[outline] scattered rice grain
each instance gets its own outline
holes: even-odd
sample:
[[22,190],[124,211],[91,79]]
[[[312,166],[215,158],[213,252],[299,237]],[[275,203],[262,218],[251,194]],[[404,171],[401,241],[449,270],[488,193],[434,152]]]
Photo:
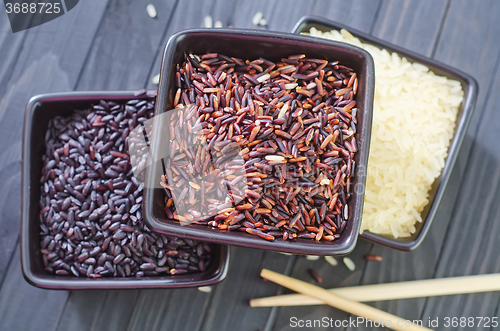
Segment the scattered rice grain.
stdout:
[[200,286],[202,287],[198,287],[198,290],[202,292],[209,293],[212,291],[212,287],[210,286]]
[[157,12],[155,6],[152,4],[148,4],[146,8],[148,15],[152,18],[156,18],[157,14]]
[[204,27],[207,28],[212,28],[213,26],[213,21],[211,16],[209,15],[207,15],[204,19]]
[[318,260],[319,258],[319,256],[315,255],[306,255],[306,259],[309,260]]
[[260,22],[263,17],[263,13],[259,11],[259,12],[256,13],[252,19],[252,23],[255,25],[259,25]]
[[354,271],[356,269],[356,265],[355,264],[350,258],[346,257],[345,258],[344,256],[343,261],[346,266],[350,271]]
[[331,265],[333,266],[337,266],[338,265],[338,261],[332,256],[326,256],[324,257],[327,262]]
[[158,85],[159,83],[160,78],[160,74],[155,75],[152,79],[152,83],[155,85]]

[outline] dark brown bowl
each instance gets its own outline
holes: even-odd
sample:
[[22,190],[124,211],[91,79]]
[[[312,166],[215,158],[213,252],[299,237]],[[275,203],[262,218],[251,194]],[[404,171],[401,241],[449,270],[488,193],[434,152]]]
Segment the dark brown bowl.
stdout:
[[201,286],[213,284],[220,281],[226,276],[229,256],[228,246],[216,245],[211,266],[206,271],[198,273],[151,277],[104,278],[92,279],[80,277],[56,275],[47,273],[44,268],[40,251],[39,220],[40,181],[42,166],[42,156],[44,152],[44,138],[49,119],[55,116],[69,116],[76,109],[84,109],[102,100],[121,101],[148,97],[144,93],[138,95],[132,91],[124,91],[122,92],[75,92],[39,95],[32,98],[28,103],[25,115],[23,141],[21,236],[21,259],[24,278],[32,285],[43,288],[58,289],[84,289],[107,288],[111,289],[130,288],[171,288]]
[[324,32],[328,31],[345,29],[365,43],[384,48],[390,52],[395,52],[402,56],[407,58],[409,62],[423,64],[436,74],[442,76],[459,81],[464,92],[464,99],[459,108],[453,139],[448,151],[448,155],[441,176],[435,180],[429,193],[429,203],[421,213],[422,223],[416,223],[416,232],[409,237],[395,239],[391,236],[375,234],[365,230],[360,236],[365,239],[386,246],[405,251],[411,251],[420,245],[428,231],[430,226],[434,219],[449,180],[455,162],[472,116],[478,93],[478,84],[473,77],[461,71],[424,56],[415,53],[346,26],[320,17],[310,16],[305,16],[295,25],[293,32],[299,34],[303,32],[309,32],[312,27]]
[[[359,143],[359,151],[355,158],[358,169],[366,165],[368,157],[372,116],[374,81],[373,60],[369,53],[357,47],[330,41],[298,35],[260,31],[229,29],[198,29],[180,32],[171,37],[164,51],[158,97],[156,106],[155,115],[161,114],[173,108],[173,102],[175,91],[175,66],[183,62],[183,54],[189,52],[202,55],[206,53],[215,52],[244,59],[254,59],[262,57],[274,62],[293,54],[304,54],[308,57],[330,60],[337,60],[355,70],[360,78],[357,100],[357,104],[360,111],[357,136]],[[224,232],[204,225],[182,225],[167,218],[164,211],[164,190],[155,187],[164,171],[159,162],[154,162],[149,169],[146,179],[149,189],[145,189],[144,202],[144,213],[146,221],[151,228],[158,232],[224,244],[229,244],[299,254],[336,255],[346,254],[353,250],[357,240],[364,201],[364,190],[352,193],[349,203],[349,221],[341,237],[333,242],[320,242],[300,238],[292,242],[280,238],[271,242],[239,231]],[[162,130],[161,121],[156,121],[153,131],[152,144],[152,155],[159,155],[159,136]],[[364,186],[366,177],[356,174],[352,187]]]

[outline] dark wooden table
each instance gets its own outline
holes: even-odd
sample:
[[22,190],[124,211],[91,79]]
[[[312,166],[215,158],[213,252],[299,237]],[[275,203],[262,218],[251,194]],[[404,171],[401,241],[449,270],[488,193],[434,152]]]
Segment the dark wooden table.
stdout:
[[[290,330],[290,317],[309,319],[325,317],[347,319],[349,315],[327,306],[276,308],[249,308],[248,299],[284,292],[278,286],[260,279],[259,272],[264,267],[311,282],[307,268],[314,268],[322,274],[324,287],[355,285],[500,272],[500,34],[500,1],[496,0],[406,0],[315,0],[243,0],[237,1],[151,0],[158,12],[157,19],[151,19],[144,10],[148,1],[128,0],[86,0],[62,17],[39,27],[12,34],[5,11],[0,11],[0,212],[0,330],[13,330]],[[300,257],[236,247],[232,247],[232,258],[227,279],[213,287],[212,293],[204,293],[195,288],[170,290],[56,291],[39,289],[31,286],[22,278],[18,243],[19,237],[21,171],[21,140],[25,105],[31,96],[42,93],[78,90],[110,90],[156,88],[150,81],[159,71],[162,50],[169,37],[179,30],[202,26],[204,17],[210,15],[227,27],[253,28],[252,18],[257,11],[263,12],[269,30],[289,31],[302,15],[315,14],[337,21],[458,68],[474,76],[481,86],[476,109],[450,183],[435,221],[422,245],[415,252],[405,253],[360,241],[350,257],[357,265],[352,273],[341,263],[334,268],[323,260],[310,261]],[[499,292],[481,294],[376,302],[374,306],[408,319],[420,319],[454,317],[491,317],[500,315]],[[383,255],[383,262],[366,262],[363,257],[367,253]],[[459,328],[454,329],[482,330],[486,328]]]

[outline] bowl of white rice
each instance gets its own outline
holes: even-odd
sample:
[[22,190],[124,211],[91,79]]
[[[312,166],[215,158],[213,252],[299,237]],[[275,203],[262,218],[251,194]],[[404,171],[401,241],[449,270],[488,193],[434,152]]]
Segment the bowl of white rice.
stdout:
[[361,237],[373,242],[401,250],[413,250],[421,243],[434,219],[473,112],[479,86],[474,78],[467,74],[426,57],[404,49],[338,23],[314,16],[305,16],[297,23],[293,32],[352,44],[365,49],[372,55],[375,65],[375,89],[371,143],[369,155],[361,231]]

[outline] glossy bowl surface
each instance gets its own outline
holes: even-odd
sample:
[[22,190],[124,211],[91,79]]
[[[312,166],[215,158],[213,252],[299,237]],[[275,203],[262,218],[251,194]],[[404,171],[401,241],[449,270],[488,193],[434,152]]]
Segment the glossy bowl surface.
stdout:
[[[157,116],[173,109],[173,101],[176,90],[175,79],[175,69],[177,64],[183,64],[185,52],[200,55],[214,52],[243,59],[253,60],[262,57],[275,62],[294,54],[304,54],[308,57],[333,61],[337,60],[356,71],[360,80],[356,100],[359,111],[357,130],[358,152],[354,158],[358,169],[367,164],[371,129],[374,82],[373,60],[369,53],[360,48],[342,43],[293,34],[262,31],[230,29],[195,29],[177,33],[171,37],[164,51],[160,76],[160,82],[155,114]],[[349,220],[343,233],[339,239],[332,242],[326,242],[300,238],[291,242],[280,238],[273,241],[269,241],[238,231],[225,232],[202,225],[191,224],[181,226],[179,222],[167,219],[164,210],[164,191],[160,188],[154,188],[164,172],[160,162],[153,162],[147,174],[147,181],[149,189],[145,189],[144,204],[145,220],[152,229],[159,232],[222,244],[236,245],[299,254],[332,255],[343,255],[352,251],[357,241],[364,200],[364,189],[357,193],[352,192],[349,202]],[[162,121],[155,121],[151,143],[153,155],[159,155],[162,132]],[[356,175],[350,187],[364,186],[366,178],[362,175]]]

